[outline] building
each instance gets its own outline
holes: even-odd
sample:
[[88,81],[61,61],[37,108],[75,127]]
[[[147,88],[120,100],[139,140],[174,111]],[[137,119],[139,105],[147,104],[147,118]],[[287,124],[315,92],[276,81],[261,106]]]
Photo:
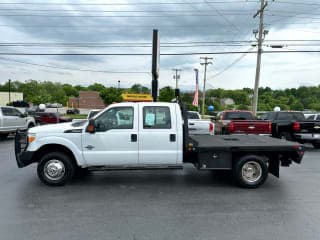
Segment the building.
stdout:
[[69,97],[68,103],[68,107],[71,108],[76,108],[95,109],[102,109],[106,106],[103,101],[99,95],[99,92],[93,91],[80,91],[79,93],[79,97]]
[[10,95],[9,92],[0,92],[0,106],[6,106],[11,100],[11,102],[18,101],[23,101],[23,93],[19,92],[10,92]]
[[222,106],[233,105],[235,104],[234,100],[231,98],[222,98],[221,100],[220,98],[220,103]]

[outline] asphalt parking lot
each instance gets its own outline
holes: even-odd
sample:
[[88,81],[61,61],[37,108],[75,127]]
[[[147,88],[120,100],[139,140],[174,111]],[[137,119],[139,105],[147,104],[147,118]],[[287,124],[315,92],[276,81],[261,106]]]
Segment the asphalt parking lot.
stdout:
[[319,239],[320,233],[320,151],[309,147],[301,165],[293,165],[289,168],[281,168],[280,179],[271,176],[261,188],[253,190],[241,189],[234,186],[226,173],[216,176],[208,172],[198,172],[189,165],[182,171],[173,170],[169,171],[99,172],[93,173],[84,179],[76,180],[67,186],[53,188],[41,184],[36,175],[36,164],[19,170],[15,163],[12,139],[0,142],[0,239],[8,240],[15,239],[66,239],[70,240],[113,239],[132,239],[136,240],[159,239],[234,239]]

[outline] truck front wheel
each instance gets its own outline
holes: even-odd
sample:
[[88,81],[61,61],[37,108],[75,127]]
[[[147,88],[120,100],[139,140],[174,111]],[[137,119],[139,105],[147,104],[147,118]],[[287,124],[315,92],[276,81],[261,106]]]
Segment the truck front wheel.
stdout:
[[64,153],[58,152],[51,152],[43,155],[38,165],[37,170],[38,176],[43,183],[47,185],[54,186],[60,186],[64,185],[71,180],[74,175],[75,171],[75,167],[72,161],[68,155]]
[[233,168],[233,175],[236,182],[239,186],[246,188],[256,188],[263,184],[266,180],[268,176],[268,167],[266,163],[261,157],[253,155],[249,156],[245,156],[239,159],[235,164]]

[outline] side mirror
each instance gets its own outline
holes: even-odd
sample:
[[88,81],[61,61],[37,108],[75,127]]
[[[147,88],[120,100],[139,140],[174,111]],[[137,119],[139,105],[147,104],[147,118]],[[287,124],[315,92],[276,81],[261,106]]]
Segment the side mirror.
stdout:
[[92,134],[95,133],[95,123],[94,119],[90,119],[89,122],[88,127],[87,125],[86,131]]
[[21,113],[19,117],[22,118],[23,118],[27,117],[27,113]]

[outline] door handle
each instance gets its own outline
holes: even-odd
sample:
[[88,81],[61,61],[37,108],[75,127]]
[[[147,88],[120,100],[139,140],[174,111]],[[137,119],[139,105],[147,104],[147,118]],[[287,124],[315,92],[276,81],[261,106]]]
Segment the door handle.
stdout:
[[175,142],[176,140],[176,134],[170,134],[170,142]]
[[95,147],[91,145],[89,145],[85,147],[86,149],[91,150]]
[[189,123],[189,125],[196,125],[193,123]]
[[137,142],[137,134],[131,134],[131,142]]

